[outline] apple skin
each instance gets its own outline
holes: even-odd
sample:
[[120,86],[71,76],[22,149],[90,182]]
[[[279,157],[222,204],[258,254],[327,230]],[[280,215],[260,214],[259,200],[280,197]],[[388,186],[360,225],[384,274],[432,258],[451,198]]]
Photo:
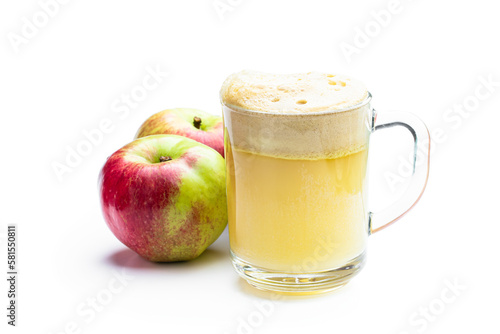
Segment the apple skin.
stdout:
[[[99,186],[101,206],[105,221],[113,233],[121,242],[144,258],[154,262],[169,262],[190,260],[197,257],[221,235],[227,223],[227,209],[225,183],[225,161],[215,150],[188,138],[175,135],[154,135],[135,140],[117,151],[108,158],[99,175]],[[173,160],[161,162],[161,157]]]
[[[223,122],[221,117],[209,114],[201,110],[188,108],[177,108],[173,109],[168,109],[157,113],[148,118],[141,126],[136,134],[135,139],[151,135],[160,134],[174,134],[190,138],[213,148],[224,157],[224,145]],[[197,129],[194,117],[199,117],[202,121]]]

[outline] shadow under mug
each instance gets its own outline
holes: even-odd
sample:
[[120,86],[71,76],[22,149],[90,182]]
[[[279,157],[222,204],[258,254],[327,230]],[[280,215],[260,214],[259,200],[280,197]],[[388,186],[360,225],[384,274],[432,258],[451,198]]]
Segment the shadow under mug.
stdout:
[[[296,294],[307,294],[331,291],[348,283],[363,267],[368,236],[383,229],[401,218],[418,202],[427,184],[429,169],[430,137],[425,124],[413,114],[398,112],[376,112],[370,105],[371,97],[369,93],[364,101],[347,109],[312,113],[276,113],[248,110],[223,105],[227,183],[228,219],[232,262],[238,274],[254,286],[261,289]],[[413,172],[408,189],[398,201],[381,212],[370,212],[367,206],[367,166],[370,135],[378,130],[401,125],[411,132],[414,140]]]

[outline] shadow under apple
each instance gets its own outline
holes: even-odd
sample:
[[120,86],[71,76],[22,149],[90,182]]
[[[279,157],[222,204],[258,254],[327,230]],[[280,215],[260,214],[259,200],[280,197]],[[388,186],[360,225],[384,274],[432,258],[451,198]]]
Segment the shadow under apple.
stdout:
[[206,267],[222,261],[230,263],[230,258],[228,252],[215,248],[208,247],[198,258],[189,261],[173,262],[152,262],[143,258],[128,248],[124,248],[111,253],[106,259],[107,263],[115,267],[158,271],[172,269],[189,269]]

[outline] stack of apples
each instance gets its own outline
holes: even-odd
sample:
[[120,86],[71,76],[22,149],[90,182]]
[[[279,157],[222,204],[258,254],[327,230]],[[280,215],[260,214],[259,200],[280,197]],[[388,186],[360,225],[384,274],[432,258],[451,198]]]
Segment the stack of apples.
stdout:
[[167,262],[191,260],[197,257],[220,236],[227,223],[223,123],[221,118],[196,109],[179,108],[166,110],[155,114],[145,121],[139,129],[134,140],[117,151],[108,158],[99,175],[100,200],[105,221],[113,233],[121,242],[144,258],[156,262]]

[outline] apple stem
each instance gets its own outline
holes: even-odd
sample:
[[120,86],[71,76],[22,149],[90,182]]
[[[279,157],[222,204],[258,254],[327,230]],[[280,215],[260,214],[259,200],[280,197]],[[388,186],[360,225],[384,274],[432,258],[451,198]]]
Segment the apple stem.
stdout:
[[161,156],[159,160],[161,161],[159,162],[163,162],[170,161],[173,159],[169,156],[164,157],[166,156],[164,156]]
[[201,123],[202,121],[200,117],[196,116],[195,116],[193,120],[193,124],[195,128],[200,129]]

